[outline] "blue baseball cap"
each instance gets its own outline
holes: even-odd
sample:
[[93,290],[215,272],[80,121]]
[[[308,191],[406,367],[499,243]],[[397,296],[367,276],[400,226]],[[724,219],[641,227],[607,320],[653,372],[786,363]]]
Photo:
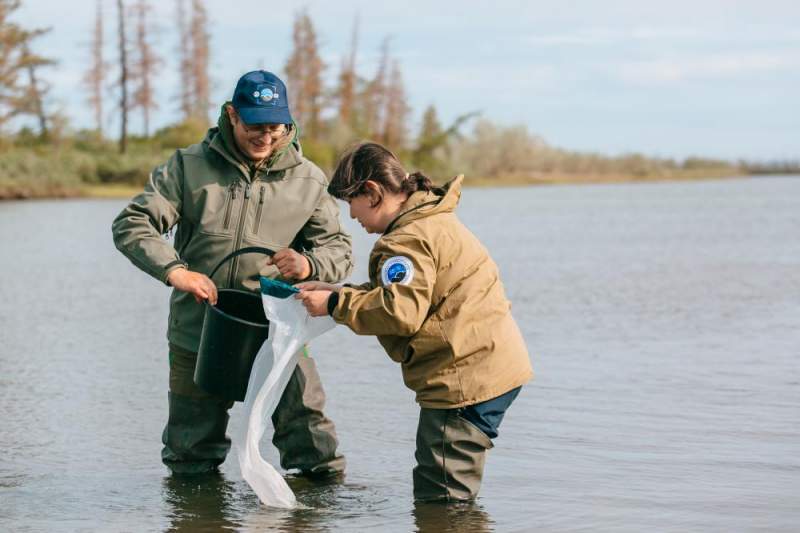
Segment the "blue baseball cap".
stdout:
[[293,124],[289,109],[286,87],[282,80],[272,73],[261,70],[247,72],[237,82],[232,101],[233,106],[246,125],[267,123],[278,124]]

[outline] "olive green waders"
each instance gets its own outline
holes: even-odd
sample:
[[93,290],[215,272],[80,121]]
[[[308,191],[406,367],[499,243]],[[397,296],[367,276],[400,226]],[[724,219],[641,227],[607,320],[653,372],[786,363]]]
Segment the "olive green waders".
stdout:
[[[162,461],[176,474],[193,474],[214,471],[225,459],[232,442],[225,434],[229,418],[228,411],[234,402],[207,393],[195,385],[193,379],[197,354],[170,344],[169,418],[163,433]],[[342,472],[345,466],[344,457],[336,453],[338,443],[334,425],[323,413],[325,397],[314,361],[309,357],[301,357],[276,408],[272,418],[275,429],[273,442],[280,452],[280,464],[285,469],[296,468],[309,475],[325,476]]]
[[418,501],[461,501],[472,500],[477,496],[482,480],[486,451],[494,446],[491,439],[473,424],[459,415],[459,409],[435,409],[421,408],[416,439],[416,456],[417,465],[413,471],[414,498]]

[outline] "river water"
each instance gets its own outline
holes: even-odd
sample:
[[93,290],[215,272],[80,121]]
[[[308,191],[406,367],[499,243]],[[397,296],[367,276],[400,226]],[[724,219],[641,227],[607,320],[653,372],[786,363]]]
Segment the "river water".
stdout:
[[[195,481],[172,480],[160,462],[160,433],[167,416],[166,326],[168,289],[131,266],[113,247],[109,227],[123,200],[28,201],[0,203],[0,531],[356,531],[796,531],[800,522],[800,178],[777,177],[702,182],[466,189],[459,212],[462,219],[482,239],[499,265],[516,318],[527,340],[537,375],[510,409],[488,459],[481,496],[473,506],[414,506],[410,490],[417,408],[398,371],[373,338],[361,338],[340,327],[316,340],[312,346],[328,395],[327,413],[335,421],[349,466],[345,482],[315,485],[298,478],[289,481],[305,509],[286,512],[263,507],[244,481],[231,454],[220,477]],[[371,240],[349,221],[359,265],[352,279],[362,281]]]

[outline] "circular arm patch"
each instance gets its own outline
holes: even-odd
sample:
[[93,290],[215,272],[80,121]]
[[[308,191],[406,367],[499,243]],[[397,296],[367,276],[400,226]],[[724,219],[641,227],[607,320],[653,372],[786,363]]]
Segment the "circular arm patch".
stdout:
[[392,283],[399,283],[403,285],[407,285],[412,281],[414,274],[414,268],[410,259],[403,256],[394,256],[385,261],[381,270],[381,278],[383,285],[388,285]]

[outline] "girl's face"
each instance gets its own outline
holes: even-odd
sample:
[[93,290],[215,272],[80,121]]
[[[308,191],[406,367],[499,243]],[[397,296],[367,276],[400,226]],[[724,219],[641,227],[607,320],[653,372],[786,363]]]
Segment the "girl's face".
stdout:
[[374,207],[374,200],[370,194],[360,194],[347,200],[350,207],[350,217],[357,220],[368,233],[382,233],[386,228],[382,221],[383,218],[378,207]]
[[350,218],[356,219],[368,233],[383,234],[389,225],[400,213],[401,207],[408,198],[407,193],[392,193],[387,191],[379,184],[371,180],[366,180],[364,188],[364,192],[347,200],[350,207]]

